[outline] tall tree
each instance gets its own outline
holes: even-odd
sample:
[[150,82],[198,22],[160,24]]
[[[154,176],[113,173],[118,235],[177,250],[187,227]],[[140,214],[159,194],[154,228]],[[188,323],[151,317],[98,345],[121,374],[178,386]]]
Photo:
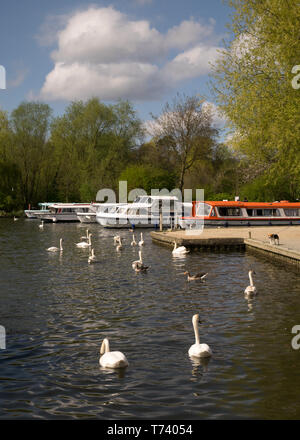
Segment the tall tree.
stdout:
[[229,0],[229,4],[233,9],[233,19],[229,27],[231,37],[214,66],[213,87],[217,102],[225,115],[234,134],[231,143],[234,148],[244,155],[253,166],[249,178],[265,174],[267,183],[284,182],[284,194],[288,191],[291,198],[295,198],[300,190],[300,150],[299,146],[300,130],[299,110],[300,106],[300,91],[293,88],[291,82],[294,76],[292,72],[293,66],[300,64],[299,52],[300,30],[300,9],[298,0]]
[[160,142],[166,144],[175,155],[178,166],[178,170],[179,180],[178,184],[181,192],[184,186],[184,178],[186,173],[193,165],[197,159],[203,158],[208,155],[215,141],[215,137],[218,131],[212,126],[212,114],[209,106],[203,106],[204,100],[200,100],[198,96],[189,96],[177,94],[171,103],[166,103],[162,111],[162,115],[158,117],[153,115],[154,123],[151,124],[150,131],[156,142]]
[[128,162],[131,151],[135,146],[142,133],[141,123],[131,105],[126,101],[121,101],[114,105],[107,105],[100,102],[96,97],[85,102],[80,101],[71,103],[67,108],[64,115],[55,119],[52,125],[51,134],[51,141],[55,147],[57,162],[57,178],[59,194],[62,200],[92,200],[101,187],[106,186],[117,189],[116,181],[121,172]]
[[51,115],[52,111],[50,107],[46,104],[35,102],[23,102],[11,113],[11,125],[13,133],[11,149],[9,150],[10,158],[17,166],[20,173],[20,189],[24,204],[35,203],[38,201],[38,191],[41,175],[41,165],[45,159],[46,155],[46,148]]

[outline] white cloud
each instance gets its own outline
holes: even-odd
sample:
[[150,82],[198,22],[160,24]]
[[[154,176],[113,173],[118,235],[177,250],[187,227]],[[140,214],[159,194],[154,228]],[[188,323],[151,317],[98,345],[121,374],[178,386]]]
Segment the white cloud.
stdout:
[[83,64],[76,62],[71,64],[56,63],[55,68],[48,75],[44,84],[42,92],[44,96],[56,96],[66,100],[79,99],[86,99],[94,96],[98,96],[105,100],[114,100],[120,97],[129,96],[133,99],[152,96],[158,97],[162,90],[160,90],[162,86],[160,82],[155,80],[158,70],[156,66],[149,64],[136,63],[92,64]]
[[[63,28],[55,33],[58,48],[51,53],[54,64],[54,68],[47,76],[40,93],[41,97],[51,100],[60,99],[68,100],[77,99],[85,99],[92,96],[97,96],[105,100],[111,100],[119,98],[134,99],[155,99],[170,88],[175,87],[179,81],[197,77],[208,73],[210,69],[209,62],[215,60],[217,47],[214,32],[214,21],[210,20],[206,25],[192,19],[184,21],[170,29],[164,34],[153,28],[147,20],[132,20],[126,15],[111,7],[100,8],[93,6],[83,11],[78,11],[68,17],[64,16],[65,23]],[[47,41],[47,31],[41,41]],[[175,59],[170,60],[171,53]]]
[[163,70],[165,75],[175,82],[180,81],[186,79],[194,78],[209,73],[210,69],[210,64],[216,59],[218,55],[217,51],[218,47],[213,46],[207,47],[199,45],[178,55],[170,62],[166,64]]
[[187,47],[192,44],[196,44],[203,39],[213,36],[215,21],[211,18],[208,25],[204,25],[198,22],[193,19],[182,21],[178,26],[172,27],[167,33],[166,38],[166,42],[169,47],[173,47],[183,49]]

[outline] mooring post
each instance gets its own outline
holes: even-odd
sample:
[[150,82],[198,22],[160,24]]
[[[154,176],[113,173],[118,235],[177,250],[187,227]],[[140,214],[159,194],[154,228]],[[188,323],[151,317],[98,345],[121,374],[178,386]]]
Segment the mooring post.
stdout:
[[251,238],[251,231],[248,231],[249,237],[250,240]]
[[163,228],[163,223],[162,208],[162,200],[159,200],[159,220],[160,228],[160,232],[162,232]]

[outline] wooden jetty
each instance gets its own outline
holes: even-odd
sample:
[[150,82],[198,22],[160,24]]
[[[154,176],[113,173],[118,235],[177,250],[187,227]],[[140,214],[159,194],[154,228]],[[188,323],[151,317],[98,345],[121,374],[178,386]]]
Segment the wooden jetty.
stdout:
[[[261,253],[272,259],[292,264],[300,270],[300,226],[281,226],[277,227],[271,226],[258,226],[256,227],[240,227],[218,228],[204,228],[203,231],[156,231],[151,232],[151,236],[154,242],[160,244],[173,247],[175,239],[178,246],[184,246],[192,250],[208,250],[212,251],[235,250],[247,250]],[[271,232],[279,235],[279,245],[270,244],[268,236]]]

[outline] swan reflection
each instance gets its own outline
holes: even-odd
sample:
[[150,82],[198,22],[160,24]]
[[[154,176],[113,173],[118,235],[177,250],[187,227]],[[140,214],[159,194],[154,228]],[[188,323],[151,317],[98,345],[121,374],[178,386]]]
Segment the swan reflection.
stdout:
[[105,374],[115,374],[119,379],[123,379],[125,377],[127,369],[127,367],[120,368],[116,369],[111,369],[103,367],[100,366],[99,370]]
[[203,373],[201,372],[207,372],[208,370],[208,365],[211,359],[211,357],[199,358],[194,356],[190,356],[190,359],[192,363],[193,368],[192,369],[192,375],[195,376],[196,376]]

